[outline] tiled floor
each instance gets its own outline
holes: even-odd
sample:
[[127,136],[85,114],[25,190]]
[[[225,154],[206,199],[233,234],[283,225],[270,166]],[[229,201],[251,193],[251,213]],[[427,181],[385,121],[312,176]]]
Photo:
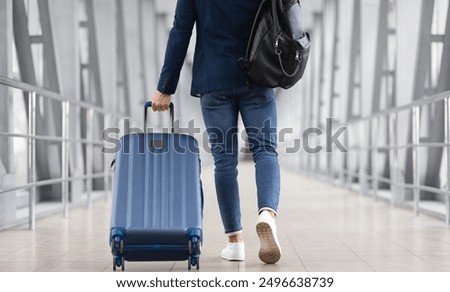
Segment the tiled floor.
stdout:
[[[306,271],[443,271],[450,272],[450,229],[446,228],[443,222],[424,216],[417,218],[409,211],[393,208],[386,204],[300,176],[285,170],[282,174],[282,195],[278,222],[280,239],[283,249],[283,258],[277,265],[263,265],[256,256],[259,245],[254,227],[256,219],[256,197],[253,182],[253,165],[242,162],[240,170],[243,222],[245,233],[247,260],[240,263],[221,260],[219,255],[226,239],[223,234],[214,192],[212,167],[204,169],[203,177],[205,194],[204,246],[201,261],[201,271],[278,271],[283,272]],[[112,271],[112,260],[108,243],[110,212],[110,202],[99,201],[90,210],[81,208],[72,210],[69,219],[65,220],[58,215],[38,221],[35,231],[16,229],[0,232],[0,271]],[[127,263],[126,271],[187,271],[187,262]]]

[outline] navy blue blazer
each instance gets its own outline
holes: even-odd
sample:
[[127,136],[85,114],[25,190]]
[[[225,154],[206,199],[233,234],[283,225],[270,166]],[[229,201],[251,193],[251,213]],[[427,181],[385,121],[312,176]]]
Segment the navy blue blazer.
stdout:
[[168,94],[175,93],[181,71],[189,44],[193,28],[195,23],[197,33],[193,69],[193,76],[191,90],[191,95],[197,96],[214,91],[223,90],[246,85],[247,81],[246,75],[240,66],[238,60],[245,56],[247,44],[255,16],[262,0],[178,0],[176,8],[173,26],[170,33],[166,51],[164,64],[158,85],[158,91]]

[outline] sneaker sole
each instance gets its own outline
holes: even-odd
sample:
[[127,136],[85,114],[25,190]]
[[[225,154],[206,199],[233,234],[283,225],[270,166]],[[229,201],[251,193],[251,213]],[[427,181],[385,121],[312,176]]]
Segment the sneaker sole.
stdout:
[[222,259],[229,261],[234,261],[232,262],[237,261],[235,262],[245,261],[245,257],[241,257],[241,258],[238,257],[234,258],[221,256]]
[[225,248],[221,254],[221,258],[225,260],[232,261],[244,261],[245,259],[245,253],[244,251],[236,252],[225,252],[226,254],[228,253],[228,255],[224,255]]
[[273,232],[269,224],[261,222],[256,225],[256,230],[260,240],[260,245],[259,256],[260,260],[267,264],[273,264],[279,261],[281,257],[281,252],[280,248],[276,242],[274,236]]

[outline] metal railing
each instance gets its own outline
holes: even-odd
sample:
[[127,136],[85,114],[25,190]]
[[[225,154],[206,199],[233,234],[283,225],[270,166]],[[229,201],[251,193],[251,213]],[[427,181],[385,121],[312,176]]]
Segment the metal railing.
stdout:
[[[445,222],[450,227],[450,91],[446,91],[420,100],[414,101],[410,104],[384,110],[370,116],[357,119],[347,122],[346,127],[360,130],[357,141],[356,146],[348,147],[349,152],[345,156],[346,166],[350,165],[352,159],[364,159],[364,154],[367,158],[370,154],[372,162],[370,174],[363,168],[361,161],[353,171],[349,166],[345,169],[331,171],[331,178],[334,182],[335,177],[340,175],[341,179],[341,185],[350,187],[353,180],[357,178],[359,183],[361,192],[372,195],[375,200],[379,198],[379,184],[384,183],[390,185],[392,195],[391,200],[392,205],[396,203],[395,193],[400,188],[411,190],[413,195],[413,201],[412,203],[414,211],[417,216],[423,211],[420,205],[422,191],[441,195],[445,196]],[[446,172],[447,184],[445,189],[423,185],[420,180],[419,157],[419,148],[443,148],[446,154]],[[420,141],[421,109],[424,106],[435,105],[440,102],[444,102],[445,112],[444,117],[445,129],[444,143],[428,142]],[[400,150],[408,150],[409,148],[412,153],[412,183],[406,183],[401,181],[397,175],[400,170],[398,160]],[[409,112],[411,117],[409,122],[412,130],[412,136],[411,143],[399,145],[397,140],[398,124],[398,115],[403,112]],[[390,177],[384,177],[379,174],[378,155],[381,151],[385,151],[389,152],[390,160],[389,158]],[[379,145],[379,136],[380,122],[382,118],[386,119],[388,127],[388,145],[382,146]],[[363,145],[364,129],[368,125],[371,133],[371,143],[365,147]],[[366,190],[362,186],[369,185],[371,181],[371,187]]]
[[[61,184],[62,188],[62,207],[64,219],[69,216],[69,183],[78,180],[86,180],[87,202],[89,208],[92,204],[93,179],[103,178],[105,194],[105,198],[107,198],[109,189],[109,181],[111,174],[105,158],[102,172],[94,173],[94,147],[100,147],[105,144],[99,139],[96,139],[94,129],[96,114],[102,115],[105,128],[111,124],[112,118],[124,117],[118,114],[113,114],[100,107],[87,102],[69,99],[60,94],[32,85],[0,76],[0,85],[23,91],[26,95],[28,99],[28,134],[23,134],[4,132],[0,132],[0,136],[11,138],[23,138],[28,140],[27,149],[28,181],[26,184],[18,185],[8,189],[0,189],[0,196],[4,194],[20,190],[29,190],[29,199],[28,226],[31,231],[35,228],[36,214],[36,188],[41,186]],[[56,142],[61,143],[61,177],[52,179],[41,180],[37,181],[36,174],[36,141]],[[62,131],[61,136],[52,136],[36,135],[36,108],[38,96],[43,98],[47,98],[61,103],[62,115],[61,121],[62,125]],[[81,176],[70,176],[69,165],[69,159],[70,147],[72,143],[86,144],[86,173]],[[69,126],[71,115],[71,106],[73,106],[87,111],[86,138],[75,138],[71,136]]]

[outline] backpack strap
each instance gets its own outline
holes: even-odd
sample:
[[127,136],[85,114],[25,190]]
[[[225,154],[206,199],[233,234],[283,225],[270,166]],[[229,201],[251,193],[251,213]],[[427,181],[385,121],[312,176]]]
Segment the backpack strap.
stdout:
[[251,50],[251,46],[256,33],[256,29],[258,25],[262,10],[264,6],[267,1],[271,1],[274,2],[274,0],[262,0],[253,23],[251,32],[247,46],[246,55],[246,59],[249,60],[250,58]]
[[257,29],[262,12],[264,6],[268,0],[262,0],[262,1],[259,7],[254,20],[253,23],[249,39],[247,45],[245,57],[241,58],[238,59],[238,64],[244,71],[246,75],[247,79],[247,84],[248,84],[252,83],[248,75],[249,65],[249,64],[251,57],[251,50],[253,42]]

